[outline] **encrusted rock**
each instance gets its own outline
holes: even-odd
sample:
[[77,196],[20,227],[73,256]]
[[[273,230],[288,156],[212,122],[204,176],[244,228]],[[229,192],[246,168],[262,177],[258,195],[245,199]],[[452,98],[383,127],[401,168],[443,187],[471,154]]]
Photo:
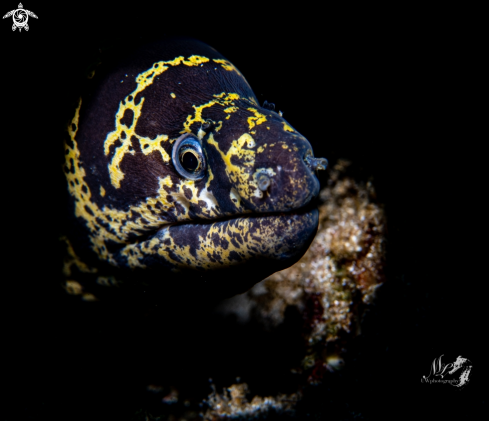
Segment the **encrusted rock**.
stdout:
[[208,408],[204,414],[204,420],[209,421],[213,421],[231,419],[238,417],[246,419],[256,417],[268,413],[269,411],[284,412],[292,411],[295,405],[300,398],[300,393],[296,393],[289,395],[281,394],[274,397],[264,397],[254,396],[250,402],[247,398],[248,392],[248,385],[245,383],[238,383],[232,385],[226,389],[224,389],[222,394],[217,393],[214,386],[212,393],[206,401]]

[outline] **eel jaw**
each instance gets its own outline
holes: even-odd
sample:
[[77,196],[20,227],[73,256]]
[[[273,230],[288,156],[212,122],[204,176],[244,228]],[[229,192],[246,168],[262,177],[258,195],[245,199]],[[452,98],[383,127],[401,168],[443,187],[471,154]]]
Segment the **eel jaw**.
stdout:
[[[128,273],[126,269],[131,269],[127,282],[133,285],[134,291],[141,289],[153,291],[150,295],[162,299],[184,295],[188,298],[217,300],[246,291],[256,283],[276,272],[295,264],[307,250],[317,232],[319,215],[317,208],[310,206],[286,213],[246,214],[230,219],[168,224],[160,228],[156,234],[144,241],[129,244],[120,251],[117,258],[121,276],[125,277]],[[137,285],[132,281],[137,278]]]
[[270,273],[280,270],[293,264],[305,253],[317,230],[318,222],[318,209],[304,208],[293,212],[260,214],[247,214],[229,219],[213,221],[203,221],[168,224],[159,229],[157,233],[146,241],[128,245],[123,253],[128,257],[129,266],[149,268],[169,268],[174,272],[184,272],[189,271],[210,272],[238,267],[245,271],[249,270],[245,264],[263,261],[273,269]]

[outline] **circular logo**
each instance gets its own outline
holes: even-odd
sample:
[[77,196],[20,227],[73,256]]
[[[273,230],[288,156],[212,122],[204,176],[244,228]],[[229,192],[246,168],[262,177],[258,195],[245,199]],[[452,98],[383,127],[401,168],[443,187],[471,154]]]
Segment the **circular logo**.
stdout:
[[18,27],[23,27],[27,23],[28,17],[26,11],[22,9],[19,9],[14,12],[13,17],[14,24]]

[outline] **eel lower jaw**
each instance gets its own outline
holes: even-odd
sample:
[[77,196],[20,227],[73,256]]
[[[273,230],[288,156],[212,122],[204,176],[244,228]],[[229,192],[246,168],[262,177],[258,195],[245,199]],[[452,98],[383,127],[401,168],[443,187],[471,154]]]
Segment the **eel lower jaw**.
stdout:
[[151,261],[158,256],[171,265],[176,271],[184,270],[213,271],[233,267],[242,267],[243,264],[261,261],[267,261],[270,266],[271,273],[289,266],[294,263],[304,254],[316,233],[318,225],[318,209],[303,208],[296,211],[276,213],[252,213],[223,219],[208,221],[194,221],[190,223],[171,224],[161,228],[142,250],[147,250],[152,256]]
[[196,291],[217,296],[230,296],[248,289],[254,284],[274,273],[290,266],[297,262],[307,250],[317,231],[319,216],[317,209],[313,205],[287,212],[267,213],[248,213],[220,219],[167,224],[146,240],[128,245],[121,253],[120,261],[124,265],[137,270],[141,279],[149,279],[159,285],[178,289],[184,275],[186,288],[182,287],[181,294],[189,294],[189,284],[192,294]]
[[260,214],[253,213],[211,221],[196,221],[189,223],[167,224],[154,235],[145,241],[131,244],[122,252],[120,261],[127,267],[138,271],[138,279],[145,279],[145,285],[154,287],[155,295],[176,296],[180,295],[211,298],[215,300],[244,292],[257,282],[296,263],[307,250],[317,231],[319,216],[317,208],[305,208],[288,212]]

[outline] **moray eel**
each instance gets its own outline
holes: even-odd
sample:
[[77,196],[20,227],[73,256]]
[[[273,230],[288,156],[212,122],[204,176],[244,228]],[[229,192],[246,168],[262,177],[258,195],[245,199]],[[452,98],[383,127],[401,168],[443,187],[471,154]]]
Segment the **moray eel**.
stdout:
[[64,170],[67,179],[71,220],[67,238],[69,256],[64,265],[68,292],[90,298],[88,278],[100,286],[117,282],[111,273],[137,281],[150,272],[153,283],[178,282],[185,284],[187,279],[218,279],[221,272],[228,285],[243,276],[249,286],[276,271],[292,265],[303,255],[315,235],[318,224],[318,213],[311,202],[319,193],[319,183],[314,170],[325,168],[327,160],[314,158],[310,143],[268,104],[260,106],[250,86],[237,68],[211,47],[199,41],[183,38],[170,38],[139,48],[124,61],[105,69],[97,70],[87,94],[82,96],[68,130]]

